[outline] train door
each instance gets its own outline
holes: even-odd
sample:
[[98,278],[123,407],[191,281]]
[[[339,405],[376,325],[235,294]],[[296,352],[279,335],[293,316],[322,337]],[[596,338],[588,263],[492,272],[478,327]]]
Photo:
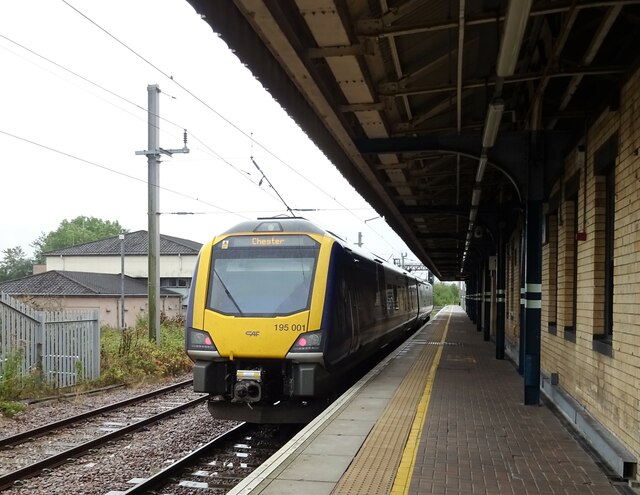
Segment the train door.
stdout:
[[379,312],[379,321],[383,322],[388,316],[388,309],[386,291],[386,280],[384,268],[379,264],[376,271],[377,279],[377,298],[379,302],[380,307]]
[[358,316],[357,305],[357,292],[353,290],[353,286],[348,290],[347,297],[347,306],[348,308],[347,325],[351,335],[350,353],[354,352],[358,347],[359,345],[357,332],[356,332]]
[[333,321],[326,353],[325,357],[326,363],[330,366],[343,360],[349,355],[353,346],[354,334],[354,310],[353,305],[354,299],[353,295],[351,269],[351,257],[346,253],[342,256],[339,262],[342,266],[338,271],[339,274],[336,278],[335,284],[335,291],[333,301]]
[[359,262],[350,252],[347,257],[347,267],[346,274],[348,290],[348,307],[350,308],[349,315],[349,326],[351,334],[351,340],[350,353],[354,352],[360,347],[359,334],[358,329],[360,328],[359,321],[359,314],[358,310],[359,304],[359,299],[357,279],[357,263]]

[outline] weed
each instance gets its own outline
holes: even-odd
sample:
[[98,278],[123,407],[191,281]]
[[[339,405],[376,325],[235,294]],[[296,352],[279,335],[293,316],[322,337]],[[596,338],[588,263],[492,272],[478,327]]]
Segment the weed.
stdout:
[[9,400],[17,398],[19,396],[21,388],[21,380],[20,371],[24,355],[24,351],[21,349],[9,355],[5,360],[1,369],[2,373],[0,376],[0,398]]
[[6,401],[0,400],[0,414],[6,417],[11,418],[17,414],[24,411],[27,407],[23,404],[18,402],[12,401]]
[[99,383],[103,385],[118,383],[130,383],[147,380],[152,377],[161,378],[184,374],[191,370],[192,364],[184,350],[184,327],[170,324],[161,325],[161,345],[157,346],[154,342],[149,342],[146,322],[139,321],[134,328],[130,328],[123,331],[106,328],[102,329],[102,350],[101,355],[102,371]]

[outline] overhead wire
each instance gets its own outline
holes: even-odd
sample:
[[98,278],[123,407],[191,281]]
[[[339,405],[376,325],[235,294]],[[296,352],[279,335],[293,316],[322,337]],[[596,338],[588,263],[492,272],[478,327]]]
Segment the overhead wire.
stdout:
[[[249,139],[268,154],[281,163],[312,186],[342,207],[361,223],[365,222],[334,197],[295,169],[274,153],[264,145],[212,107],[201,98],[194,93],[179,82],[176,78],[162,70],[150,61],[97,23],[81,11],[72,5],[66,0],[60,0],[65,4],[126,49],[142,60],[184,91],[236,130]],[[383,241],[395,250],[398,249],[386,239],[365,223],[364,225]]]
[[16,41],[0,33],[0,38],[1,38],[13,44],[39,58],[44,60],[49,63],[96,87],[123,101],[140,109],[146,112],[146,109],[136,103],[93,81],[62,65]]
[[[142,111],[147,112],[145,108],[121,95],[65,66],[10,38],[0,33],[0,37],[27,52],[64,71],[81,80]],[[230,214],[248,218],[244,214],[262,214],[266,210],[231,211],[214,205],[203,200],[169,188],[159,186],[159,188],[180,196],[219,208],[219,211],[201,212],[189,212],[185,211],[171,212],[162,212],[159,214],[170,215]],[[146,181],[130,175],[53,148],[5,131],[0,131],[6,135],[56,153],[78,160],[114,173],[146,184]],[[295,212],[346,211],[352,212],[359,210],[374,210],[370,207],[364,208],[355,208],[343,206],[339,208],[291,208],[284,200],[259,166],[253,157],[250,159],[283,203],[291,215],[295,216]],[[218,153],[205,142],[191,132],[190,137],[207,149],[198,148],[202,151],[230,166],[233,170],[272,198],[277,199],[266,190],[259,187],[262,180],[258,184],[249,178],[250,173],[240,169]],[[89,93],[98,98],[141,121],[146,122],[147,119],[133,113],[94,93]],[[5,47],[0,46],[17,57],[22,58],[40,69],[48,72],[57,77],[61,76],[40,65]],[[183,126],[172,121],[158,114],[158,118],[182,130]],[[318,219],[316,223],[322,223]],[[388,244],[394,249],[394,245]],[[72,84],[70,80],[65,80]]]
[[[148,181],[140,178],[114,169],[86,159],[77,156],[72,154],[14,134],[0,129],[0,133],[10,137],[47,150],[87,164],[107,171],[142,183],[148,185]],[[250,218],[201,199],[181,192],[173,189],[158,185],[157,188],[188,199],[197,201],[227,213],[242,217],[246,219]]]
[[[188,94],[202,104],[235,129],[250,139],[270,154],[276,158],[276,156],[255,140],[249,135],[209,105],[203,100],[179,82],[171,75],[161,69],[139,53],[130,47],[78,9],[65,0],[60,0],[65,4],[107,35],[119,44],[142,60],[171,81]],[[268,179],[266,180],[287,209],[291,212],[291,208],[287,204]],[[264,178],[266,178],[265,174],[260,170],[252,156],[251,160],[261,173]]]
[[[128,104],[133,106],[148,114],[148,110],[136,103],[82,75],[20,43],[0,33],[0,37],[27,52],[66,72]],[[231,167],[237,173],[246,180],[257,186],[248,176],[249,172],[242,171],[228,160],[219,154],[196,135],[191,132],[188,135],[203,146],[205,150],[201,149],[199,150],[207,153]],[[145,122],[148,120],[114,104],[115,107],[139,120]],[[182,130],[184,127],[160,115],[155,115],[160,119]],[[24,58],[19,54],[1,46],[0,47],[8,51],[18,57]],[[37,67],[54,75],[56,74],[41,66],[34,63]],[[262,192],[275,199],[268,191],[258,187]],[[97,97],[110,104],[112,103],[94,94]]]
[[[155,65],[100,26],[66,1],[62,0],[65,4],[84,17],[98,28],[170,80],[232,127],[255,143],[277,160],[335,202],[341,206],[340,211],[347,211],[363,224],[363,220],[354,214],[355,208],[349,208],[307,178],[263,145],[209,105],[204,101]],[[141,110],[146,111],[142,106],[56,62],[17,42],[1,34],[2,38],[30,53],[121,100]],[[0,131],[5,134],[41,147],[110,171],[117,174],[140,181],[140,179],[99,164],[95,163],[12,134],[5,131]],[[224,162],[243,177],[269,196],[274,197],[248,177],[250,173],[239,169],[219,154],[198,137],[191,134],[191,136],[203,146],[216,158]],[[332,211],[329,209],[292,209],[284,200],[251,156],[251,160],[289,212],[294,215],[293,211]],[[159,186],[159,188],[187,198],[205,203],[232,214],[236,213],[217,206],[181,192]],[[370,230],[393,249],[397,249],[376,231],[364,223]],[[161,116],[157,116],[161,119],[178,128],[183,129],[184,127]],[[121,110],[141,120],[142,118],[120,107],[115,106]],[[373,208],[364,208],[368,210]]]

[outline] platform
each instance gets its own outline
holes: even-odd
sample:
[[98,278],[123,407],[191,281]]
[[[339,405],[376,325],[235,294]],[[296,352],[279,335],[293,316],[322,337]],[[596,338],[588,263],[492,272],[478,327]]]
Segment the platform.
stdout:
[[268,461],[229,493],[270,495],[297,494],[311,495],[342,494],[356,495],[393,494],[621,494],[595,458],[591,456],[548,406],[524,406],[522,379],[511,361],[495,359],[495,347],[486,341],[459,306],[445,308],[408,341],[396,350],[304,429]]

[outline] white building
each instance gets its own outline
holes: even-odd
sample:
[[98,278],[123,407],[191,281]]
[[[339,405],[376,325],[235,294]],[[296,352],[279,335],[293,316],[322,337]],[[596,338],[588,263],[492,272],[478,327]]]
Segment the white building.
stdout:
[[[116,236],[44,253],[46,271],[61,271],[120,274],[122,261],[122,248],[124,244],[124,272],[126,276],[146,280],[148,276],[148,232],[142,230],[125,234],[123,241]],[[193,241],[160,234],[160,286],[180,293],[183,297],[183,307],[187,304],[190,285],[201,244]]]

